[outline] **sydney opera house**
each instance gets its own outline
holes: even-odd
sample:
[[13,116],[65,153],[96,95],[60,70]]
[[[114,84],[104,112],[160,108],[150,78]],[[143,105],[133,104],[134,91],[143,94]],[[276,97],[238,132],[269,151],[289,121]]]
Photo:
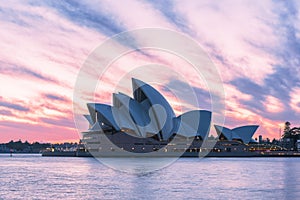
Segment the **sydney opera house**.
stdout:
[[96,153],[103,156],[108,155],[143,155],[152,154],[182,156],[197,156],[202,153],[203,154],[236,155],[251,153],[252,144],[257,142],[251,138],[259,126],[247,126],[230,129],[216,125],[214,127],[218,134],[217,138],[208,137],[210,132],[212,112],[205,110],[195,110],[184,113],[182,115],[176,116],[172,108],[165,98],[156,90],[148,84],[136,79],[132,79],[133,94],[133,98],[122,93],[113,93],[113,106],[109,105],[97,103],[87,103],[89,114],[85,116],[89,123],[89,129],[83,133],[83,140],[88,150],[92,153]]

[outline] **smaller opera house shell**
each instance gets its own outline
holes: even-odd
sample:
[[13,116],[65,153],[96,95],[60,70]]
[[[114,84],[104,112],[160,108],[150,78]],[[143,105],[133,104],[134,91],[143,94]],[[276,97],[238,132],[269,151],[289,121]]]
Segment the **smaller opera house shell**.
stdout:
[[258,127],[257,125],[251,125],[239,127],[232,129],[216,125],[214,125],[215,128],[219,136],[220,140],[225,140],[232,141],[234,140],[243,142],[244,144],[255,143],[257,142],[252,138]]

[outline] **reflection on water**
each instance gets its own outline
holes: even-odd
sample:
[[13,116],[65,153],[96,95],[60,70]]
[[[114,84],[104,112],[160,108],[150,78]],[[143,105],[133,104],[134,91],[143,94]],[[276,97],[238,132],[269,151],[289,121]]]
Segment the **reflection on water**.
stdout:
[[[77,199],[234,199],[265,199],[269,198],[274,199],[298,199],[300,196],[300,158],[207,158],[203,159],[195,158],[181,158],[168,167],[149,173],[143,171],[143,165],[138,165],[138,173],[133,174],[120,172],[109,168],[92,158],[77,158],[43,157],[39,155],[15,155],[11,157],[7,154],[0,154],[0,168],[1,172],[0,179],[0,199],[48,199],[52,198]],[[119,160],[119,165],[128,166]]]
[[97,158],[101,163],[116,170],[133,174],[138,174],[142,173],[143,174],[159,170],[168,166],[175,162],[179,158],[175,157],[169,157],[171,158],[163,157],[131,157],[123,158],[125,157],[120,157],[118,158]]

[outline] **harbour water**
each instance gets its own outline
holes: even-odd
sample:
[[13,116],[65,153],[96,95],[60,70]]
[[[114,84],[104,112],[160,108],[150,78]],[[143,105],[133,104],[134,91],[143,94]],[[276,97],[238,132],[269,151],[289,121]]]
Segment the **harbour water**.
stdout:
[[15,154],[11,157],[7,154],[0,154],[0,199],[106,199],[226,199],[299,199],[300,195],[300,158],[206,158],[202,159],[196,158],[181,158],[169,166],[165,168],[155,171],[142,173],[142,169],[137,173],[126,173],[114,170],[100,163],[96,159],[90,158],[66,157],[42,157],[41,155]]

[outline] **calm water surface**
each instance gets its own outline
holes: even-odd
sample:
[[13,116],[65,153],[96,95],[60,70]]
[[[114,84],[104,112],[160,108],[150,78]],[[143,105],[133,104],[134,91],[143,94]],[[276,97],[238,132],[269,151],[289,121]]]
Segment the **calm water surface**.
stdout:
[[132,174],[116,171],[101,164],[96,160],[92,158],[41,157],[40,155],[15,155],[11,157],[7,154],[0,154],[0,199],[56,199],[60,198],[67,199],[167,199],[278,199],[300,199],[300,158],[207,158],[203,159],[193,158],[182,158],[177,161],[168,167],[154,172]]

